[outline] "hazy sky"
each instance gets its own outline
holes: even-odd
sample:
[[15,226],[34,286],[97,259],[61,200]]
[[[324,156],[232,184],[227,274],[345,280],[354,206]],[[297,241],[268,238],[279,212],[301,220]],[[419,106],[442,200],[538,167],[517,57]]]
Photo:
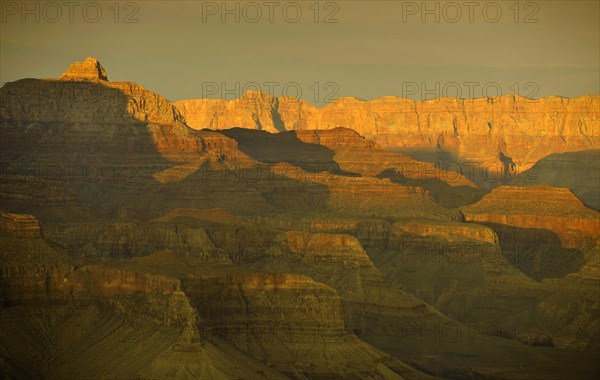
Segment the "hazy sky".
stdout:
[[0,32],[0,81],[5,82],[27,77],[57,77],[73,62],[91,56],[97,57],[106,69],[110,81],[134,81],[173,100],[204,97],[235,98],[245,89],[257,87],[275,95],[297,95],[300,90],[304,99],[321,105],[336,97],[351,96],[368,99],[391,95],[422,99],[446,95],[466,97],[515,93],[536,98],[549,95],[575,96],[600,92],[600,1],[458,1],[454,2],[418,1],[247,1],[238,2],[206,1],[169,2],[153,1],[115,2],[32,2],[2,1]]

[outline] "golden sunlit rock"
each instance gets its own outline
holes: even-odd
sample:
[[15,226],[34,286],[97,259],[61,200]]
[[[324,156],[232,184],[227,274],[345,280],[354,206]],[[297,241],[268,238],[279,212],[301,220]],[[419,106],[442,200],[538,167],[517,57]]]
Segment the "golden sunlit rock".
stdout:
[[[592,200],[599,195],[596,153],[600,143],[597,94],[570,99],[553,97],[534,100],[509,96],[466,100],[448,98],[419,102],[389,96],[368,102],[355,98],[340,98],[321,110],[301,100],[253,91],[233,101],[201,99],[175,102],[132,82],[110,82],[97,59],[89,57],[55,79],[24,79],[4,84],[0,90],[0,374],[2,378],[127,379],[263,379],[594,378],[598,374],[600,215]],[[464,160],[472,160],[472,170],[465,170]],[[487,163],[500,166],[491,174]],[[577,177],[589,172],[590,180]]]

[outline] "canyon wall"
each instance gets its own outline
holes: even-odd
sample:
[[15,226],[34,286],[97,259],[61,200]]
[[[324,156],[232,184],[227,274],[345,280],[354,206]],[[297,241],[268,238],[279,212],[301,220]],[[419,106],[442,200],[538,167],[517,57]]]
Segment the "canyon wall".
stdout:
[[600,213],[593,209],[586,207],[569,189],[541,186],[522,187],[504,186],[495,189],[476,203],[460,208],[466,220],[481,223],[487,223],[510,226],[522,229],[545,231],[546,237],[540,237],[546,242],[553,240],[559,240],[558,245],[567,248],[587,248],[595,246],[600,236]]
[[304,101],[288,97],[278,97],[250,90],[239,99],[228,101],[217,99],[196,99],[179,101],[174,103],[185,117],[188,125],[196,129],[225,129],[237,127],[277,132],[302,129],[330,129],[342,126],[353,129],[362,135],[371,138],[384,148],[393,149],[417,149],[448,152],[455,160],[472,161],[480,165],[513,161],[524,171],[543,157],[553,153],[582,150],[600,147],[600,95],[588,95],[570,99],[556,96],[539,99],[531,99],[511,95],[495,97],[468,99],[442,98],[420,101],[387,96],[369,101],[352,98],[341,98],[320,109]]

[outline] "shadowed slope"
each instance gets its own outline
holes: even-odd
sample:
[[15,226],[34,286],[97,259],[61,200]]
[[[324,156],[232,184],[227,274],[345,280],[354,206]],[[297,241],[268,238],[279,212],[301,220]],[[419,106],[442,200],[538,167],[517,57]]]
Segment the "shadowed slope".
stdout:
[[552,154],[543,158],[537,162],[528,170],[520,174],[510,183],[517,186],[548,185],[557,187],[568,188],[586,204],[600,211],[600,151],[599,149],[574,152]]

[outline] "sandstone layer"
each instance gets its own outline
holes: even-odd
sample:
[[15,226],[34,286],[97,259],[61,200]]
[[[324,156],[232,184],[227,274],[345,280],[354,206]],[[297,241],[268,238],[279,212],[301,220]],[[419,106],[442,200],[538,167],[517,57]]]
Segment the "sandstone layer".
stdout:
[[306,129],[330,129],[342,126],[353,129],[362,135],[373,139],[383,147],[393,149],[436,151],[445,152],[453,162],[463,165],[467,162],[483,166],[490,165],[501,165],[512,161],[521,172],[532,166],[535,162],[548,154],[596,148],[600,146],[599,96],[583,96],[571,99],[554,96],[540,99],[532,99],[516,96],[506,96],[471,99],[441,98],[421,101],[392,97],[385,97],[368,101],[352,98],[340,98],[320,110],[304,101],[288,97],[276,97],[251,90],[238,99],[227,101],[216,99],[198,99],[177,101],[175,105],[181,110],[190,126],[196,129],[226,129],[237,127],[264,130],[273,132]]
[[495,189],[488,195],[484,196],[482,200],[474,204],[461,209],[467,221],[505,225],[526,229],[535,229],[549,231],[557,236],[562,246],[568,248],[582,248],[594,246],[600,234],[600,213],[585,206],[569,189],[546,186],[516,187],[505,186]]
[[520,186],[545,185],[564,188],[568,188],[580,199],[587,205],[600,211],[600,188],[598,185],[600,182],[600,150],[596,149],[582,151],[552,154],[541,159],[532,167],[528,170],[521,173],[512,180],[511,185]]
[[71,79],[76,80],[86,79],[95,80],[108,80],[106,72],[97,59],[93,57],[89,57],[82,62],[76,62],[71,65],[67,71],[60,76],[60,79],[64,79],[67,80]]
[[22,237],[41,237],[39,221],[32,215],[27,215],[4,213],[0,213],[0,230],[7,232],[15,236]]

